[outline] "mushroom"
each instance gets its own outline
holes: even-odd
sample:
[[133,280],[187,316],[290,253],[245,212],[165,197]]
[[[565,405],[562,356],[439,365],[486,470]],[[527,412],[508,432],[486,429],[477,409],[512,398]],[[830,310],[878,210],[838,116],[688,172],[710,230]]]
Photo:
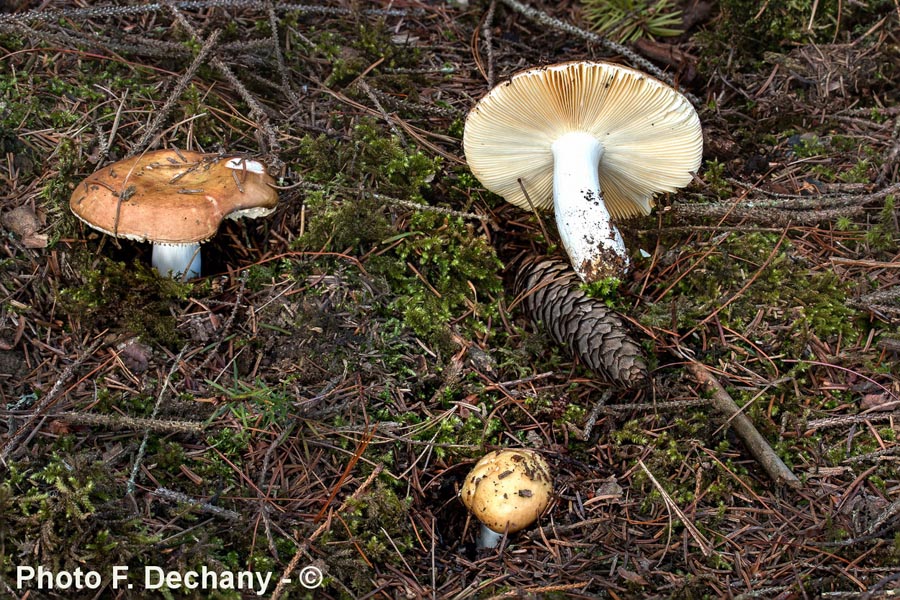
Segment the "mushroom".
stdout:
[[200,244],[213,236],[224,218],[254,218],[272,213],[279,197],[272,185],[274,181],[261,162],[237,157],[225,157],[188,151],[158,150],[114,163],[90,175],[77,186],[70,199],[70,208],[75,215],[89,226],[114,237],[153,242],[152,265],[161,275],[189,279],[199,276],[201,271]]
[[552,488],[552,481],[548,465],[538,453],[527,449],[505,449],[491,452],[480,459],[467,476],[459,495],[464,505],[482,523],[477,544],[479,548],[492,548],[498,545],[504,533],[514,533],[531,525],[549,505]]
[[465,155],[472,172],[486,188],[525,210],[554,208],[559,235],[575,270],[584,282],[622,275],[629,265],[623,238],[611,220],[650,213],[655,193],[673,191],[688,184],[701,163],[702,137],[698,115],[688,100],[676,90],[637,70],[605,62],[578,61],[524,70],[490,90],[472,109],[466,119],[463,142]]

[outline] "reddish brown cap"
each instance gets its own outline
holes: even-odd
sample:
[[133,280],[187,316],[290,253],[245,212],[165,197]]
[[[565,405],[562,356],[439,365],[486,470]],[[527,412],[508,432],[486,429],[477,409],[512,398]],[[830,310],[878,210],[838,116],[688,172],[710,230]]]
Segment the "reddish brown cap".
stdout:
[[267,174],[262,164],[252,160],[186,151],[158,150],[114,163],[92,174],[79,184],[71,196],[70,207],[74,214],[91,227],[117,237],[164,244],[188,244],[202,242],[213,236],[224,218],[258,217],[271,213],[277,204],[278,194],[272,186],[274,179]]

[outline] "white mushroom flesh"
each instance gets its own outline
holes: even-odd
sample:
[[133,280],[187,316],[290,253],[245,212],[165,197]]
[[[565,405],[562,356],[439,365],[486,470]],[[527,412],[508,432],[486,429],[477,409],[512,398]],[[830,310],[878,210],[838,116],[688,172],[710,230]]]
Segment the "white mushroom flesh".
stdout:
[[227,160],[226,167],[231,169],[240,171],[243,170],[258,174],[266,174],[266,167],[261,162],[243,158],[238,157]]
[[599,175],[599,165],[603,152],[603,145],[592,135],[581,132],[572,132],[561,137],[551,145],[554,160],[553,181],[553,200],[557,225],[562,243],[570,258],[572,266],[583,280],[592,281],[608,276],[615,276],[625,271],[628,266],[627,250],[621,234],[612,222],[601,191]]
[[161,276],[182,279],[186,281],[199,277],[201,273],[201,257],[199,244],[183,244],[179,245],[163,244],[154,244],[151,261],[153,268],[157,270]]

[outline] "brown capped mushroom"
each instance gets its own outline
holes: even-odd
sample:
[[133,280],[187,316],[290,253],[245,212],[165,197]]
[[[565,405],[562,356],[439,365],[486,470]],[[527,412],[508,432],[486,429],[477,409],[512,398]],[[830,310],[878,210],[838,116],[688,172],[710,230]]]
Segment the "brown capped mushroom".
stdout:
[[667,85],[639,71],[611,63],[578,61],[530,69],[516,74],[487,93],[467,115],[464,133],[464,153],[472,172],[486,188],[525,210],[554,208],[559,233],[574,268],[584,282],[611,276],[619,276],[627,268],[628,259],[622,236],[610,220],[650,213],[655,193],[673,191],[688,184],[701,164],[702,136],[698,115],[686,97]]
[[482,524],[478,545],[480,548],[495,547],[499,542],[503,533],[514,533],[534,523],[549,505],[552,488],[552,481],[548,465],[538,453],[527,449],[505,449],[491,452],[480,459],[467,476],[460,492],[460,497],[464,505]]
[[252,160],[186,151],[158,150],[114,163],[90,175],[75,188],[70,200],[70,208],[75,215],[91,227],[116,237],[153,243],[152,265],[164,276],[183,275],[187,280],[200,275],[201,267],[199,244],[209,239],[215,234],[223,219],[253,218],[270,214],[277,204],[278,194],[272,186],[274,182],[262,163]]

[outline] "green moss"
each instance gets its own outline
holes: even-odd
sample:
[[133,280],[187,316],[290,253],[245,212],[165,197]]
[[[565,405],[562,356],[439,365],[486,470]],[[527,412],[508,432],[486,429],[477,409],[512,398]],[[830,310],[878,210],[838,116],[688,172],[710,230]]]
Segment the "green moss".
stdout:
[[329,568],[336,578],[344,582],[358,594],[362,595],[373,588],[375,574],[371,565],[402,565],[403,555],[414,547],[415,541],[408,515],[411,502],[398,497],[392,488],[379,480],[371,490],[357,498],[348,501],[347,510],[334,516],[334,523],[321,538],[319,546],[329,554]]
[[382,279],[390,289],[393,300],[387,308],[402,318],[402,324],[442,350],[451,350],[449,323],[482,332],[487,330],[485,322],[497,315],[494,300],[501,294],[500,263],[492,246],[472,226],[459,219],[424,210],[415,212],[398,227],[383,199],[368,195],[346,197],[353,181],[363,181],[384,195],[419,203],[440,168],[440,160],[403,146],[397,138],[385,134],[370,121],[364,120],[354,127],[350,143],[321,136],[305,139],[301,145],[301,155],[310,181],[325,184],[324,189],[310,193],[305,201],[311,215],[307,232],[297,241],[297,247],[310,251],[326,250],[354,255],[374,255],[364,264],[369,273]]
[[333,193],[322,191],[310,192],[306,199],[306,204],[310,214],[314,215],[309,224],[307,232],[297,241],[297,247],[310,251],[325,251],[360,253],[364,253],[391,236],[393,231],[384,204],[370,197],[339,201]]
[[799,158],[810,158],[820,156],[826,152],[826,148],[820,138],[814,135],[811,136],[801,137],[798,143],[793,146],[792,151]]
[[730,197],[732,190],[732,185],[726,180],[725,165],[717,160],[713,160],[706,163],[704,170],[704,178],[707,185],[714,197],[721,198],[725,198]]
[[700,62],[701,68],[709,70],[726,67],[741,68],[759,59],[767,52],[783,53],[805,44],[827,44],[858,39],[895,7],[890,0],[880,0],[850,5],[838,3],[822,3],[815,0],[783,0],[779,2],[760,3],[749,0],[724,0],[717,4],[718,12],[711,26],[698,33],[696,39],[703,52],[703,58]]
[[650,440],[646,433],[642,428],[640,422],[636,420],[630,420],[622,427],[612,432],[612,439],[615,443],[620,445],[625,444],[646,445]]
[[326,249],[338,252],[350,251],[364,253],[397,232],[391,225],[385,201],[370,194],[355,196],[353,192],[361,181],[384,195],[419,203],[424,202],[422,194],[440,167],[440,159],[432,159],[420,151],[405,149],[397,138],[385,134],[370,120],[364,120],[353,128],[351,140],[347,142],[322,136],[304,138],[300,145],[300,159],[306,171],[305,177],[311,182],[325,184],[325,190],[311,192],[305,200],[311,216],[307,232],[296,242],[299,248],[314,251]]
[[142,337],[148,343],[155,342],[174,349],[182,338],[170,309],[171,305],[187,298],[192,288],[190,284],[159,276],[151,267],[138,263],[127,264],[100,258],[97,269],[86,266],[87,257],[82,257],[83,266],[78,272],[79,279],[59,291],[60,306],[72,322],[86,326],[124,330]]
[[[151,549],[152,539],[143,532],[139,517],[124,512],[118,500],[122,492],[103,460],[83,450],[70,452],[49,452],[44,456],[11,463],[4,480],[0,485],[0,536],[7,548],[30,548],[29,553],[35,561],[55,571],[68,570],[87,564],[101,572],[113,565],[126,565]],[[15,580],[12,565],[3,560],[0,570],[8,580]]]
[[[766,233],[733,233],[723,240],[710,252],[704,252],[698,262],[692,265],[670,293],[660,301],[650,306],[642,318],[647,324],[690,329],[714,312],[723,326],[746,335],[776,352],[782,349],[794,354],[803,349],[811,334],[827,340],[839,335],[847,339],[857,339],[860,325],[856,320],[857,311],[848,307],[849,286],[831,271],[811,271],[793,254],[790,242],[784,239],[776,250],[779,236]],[[751,332],[747,332],[747,326],[755,320],[759,325]],[[762,321],[756,319],[763,310]],[[747,351],[758,352],[751,346]]]
[[724,0],[718,4],[720,12],[715,29],[708,31],[704,39],[709,58],[718,63],[724,58],[718,52],[727,47],[733,48],[732,58],[759,57],[766,51],[777,51],[786,46],[819,41],[830,41],[835,35],[837,5],[819,3],[812,30],[808,28],[814,0],[790,0],[762,5],[748,0]]
[[470,226],[460,219],[421,211],[410,218],[410,232],[402,238],[389,255],[384,255],[372,264],[372,270],[386,279],[395,298],[389,306],[401,314],[405,325],[446,350],[451,349],[449,339],[451,322],[477,333],[488,333],[487,322],[499,315],[495,301],[502,294],[502,281],[499,274],[502,266],[492,246]]
[[865,235],[865,242],[871,249],[884,253],[894,254],[898,247],[898,238],[900,235],[896,228],[895,214],[894,210],[896,201],[895,196],[890,195],[885,198],[884,206],[880,212],[877,222],[870,226]]
[[617,277],[606,277],[596,281],[580,285],[588,296],[601,301],[611,308],[615,307],[621,302],[622,298],[618,292],[622,281]]
[[325,84],[330,87],[339,87],[351,83],[366,69],[377,63],[380,68],[393,69],[413,66],[418,63],[420,52],[417,47],[394,43],[392,39],[393,33],[391,27],[382,20],[361,19],[351,26],[352,30],[342,35],[332,31],[313,28],[305,29],[302,36],[293,36],[291,46],[298,48],[308,56],[326,60],[330,67],[330,72],[325,79]]
[[360,181],[364,181],[370,189],[378,189],[381,193],[407,200],[422,201],[421,191],[434,177],[441,164],[441,159],[429,157],[419,150],[405,147],[396,136],[388,135],[372,120],[367,118],[362,120],[352,128],[349,140],[337,139],[322,135],[314,137],[307,136],[300,141],[299,156],[306,178],[313,182],[345,185],[356,190]]

